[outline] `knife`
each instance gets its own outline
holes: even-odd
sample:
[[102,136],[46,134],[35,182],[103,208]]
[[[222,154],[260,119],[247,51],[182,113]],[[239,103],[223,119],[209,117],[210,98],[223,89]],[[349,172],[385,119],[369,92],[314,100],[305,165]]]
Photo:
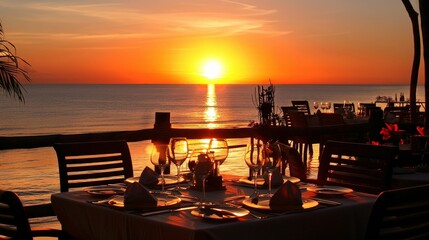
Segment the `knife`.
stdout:
[[312,199],[319,202],[319,203],[333,206],[341,205],[341,203],[339,202],[329,200],[318,198],[313,197]]
[[233,196],[224,198],[224,202],[234,201],[240,199],[248,197],[245,195],[235,195],[237,196]]
[[153,211],[139,214],[142,216],[149,216],[161,214],[167,213],[171,213],[176,212],[190,210],[195,209],[199,206],[187,206],[189,207],[184,207],[172,209],[167,209],[155,211]]

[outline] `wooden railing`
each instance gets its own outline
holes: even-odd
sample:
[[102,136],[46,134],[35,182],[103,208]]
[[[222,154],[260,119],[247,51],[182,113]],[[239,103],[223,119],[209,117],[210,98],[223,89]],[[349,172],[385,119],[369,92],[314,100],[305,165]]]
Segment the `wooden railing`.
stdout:
[[354,135],[358,134],[364,135],[368,129],[368,123],[358,123],[354,124],[346,125],[318,126],[305,128],[301,127],[264,127],[242,128],[222,128],[217,129],[189,128],[160,128],[144,129],[132,131],[101,132],[97,133],[71,134],[40,135],[32,136],[4,136],[0,137],[0,150],[17,149],[26,149],[46,147],[50,147],[57,142],[99,141],[106,140],[117,140],[121,139],[130,142],[134,142],[148,140],[158,140],[162,141],[167,140],[171,137],[186,137],[190,139],[221,138],[247,138],[256,137],[254,138],[285,140],[290,139],[295,136],[301,136],[305,135],[320,136],[325,134],[340,133]]

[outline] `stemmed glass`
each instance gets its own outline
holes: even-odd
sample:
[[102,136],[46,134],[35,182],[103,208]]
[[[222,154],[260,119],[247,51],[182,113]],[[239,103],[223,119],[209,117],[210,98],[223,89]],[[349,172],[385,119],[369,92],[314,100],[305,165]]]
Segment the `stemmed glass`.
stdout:
[[328,111],[328,113],[331,108],[331,102],[326,102],[326,108]]
[[280,147],[278,143],[277,142],[273,143],[268,143],[264,146],[263,151],[263,155],[264,163],[263,167],[267,173],[268,177],[268,193],[263,196],[273,197],[272,196],[272,176],[274,171],[279,167],[281,162]]
[[211,157],[215,164],[215,175],[218,176],[220,172],[219,169],[220,165],[225,161],[228,156],[229,152],[228,144],[226,139],[224,139],[212,138],[209,143],[209,145],[208,152],[210,157]]
[[188,142],[186,138],[182,137],[175,137],[170,139],[168,147],[169,157],[171,161],[172,162],[176,165],[177,171],[177,184],[175,188],[175,190],[180,190],[180,185],[179,187],[180,179],[180,168],[181,166],[187,158],[188,156]]
[[313,106],[315,110],[316,113],[317,111],[317,110],[319,107],[319,103],[316,101],[314,101],[313,104]]
[[364,111],[363,106],[362,104],[358,102],[357,104],[358,108],[358,116],[363,116],[363,109]]
[[170,160],[168,156],[168,145],[166,144],[154,144],[152,148],[150,159],[151,163],[160,168],[161,178],[162,184],[161,182],[162,188],[161,192],[165,192],[165,182],[164,171],[166,167],[170,165]]
[[322,112],[326,112],[325,111],[327,108],[327,103],[325,102],[321,102],[321,106],[320,106],[322,110]]
[[212,160],[208,155],[206,151],[196,151],[194,150],[191,155],[191,157],[190,161],[191,161],[195,162],[194,173],[194,184],[196,187],[199,186],[199,181],[201,181],[203,194],[200,202],[194,203],[197,205],[202,205],[200,206],[208,205],[212,205],[212,203],[208,202],[206,202],[206,180],[210,173],[213,169],[213,164],[214,164]]
[[251,169],[253,177],[254,185],[254,191],[252,195],[249,197],[253,198],[257,198],[258,197],[257,184],[257,177],[258,173],[262,167],[263,165],[264,160],[263,155],[263,144],[258,142],[259,143],[251,143],[247,145],[245,155],[245,161],[249,168]]

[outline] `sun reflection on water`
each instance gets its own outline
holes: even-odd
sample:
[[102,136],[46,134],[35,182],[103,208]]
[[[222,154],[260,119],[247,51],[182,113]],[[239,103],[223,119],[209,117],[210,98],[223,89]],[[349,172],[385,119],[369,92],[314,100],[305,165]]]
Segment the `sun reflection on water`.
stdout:
[[204,119],[208,126],[208,128],[214,128],[218,126],[219,125],[215,122],[219,117],[217,106],[217,99],[216,95],[215,86],[214,84],[208,84],[207,87],[207,94],[206,103],[205,101],[206,108],[204,112]]

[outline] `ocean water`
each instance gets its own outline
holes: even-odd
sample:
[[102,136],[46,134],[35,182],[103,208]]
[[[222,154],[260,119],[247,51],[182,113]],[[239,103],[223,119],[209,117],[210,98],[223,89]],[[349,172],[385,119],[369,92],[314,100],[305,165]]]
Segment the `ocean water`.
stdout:
[[[223,128],[246,127],[250,121],[258,121],[258,115],[255,100],[256,85],[31,85],[25,85],[27,93],[25,104],[0,94],[0,136],[27,136],[57,134],[67,134],[145,129],[153,127],[155,112],[170,112],[172,126],[179,128]],[[0,152],[0,188],[16,191],[25,204],[31,204],[50,201],[50,195],[59,191],[58,168],[54,149],[50,148],[6,150]],[[281,115],[280,106],[291,105],[291,100],[308,100],[312,106],[313,101],[345,102],[374,102],[377,96],[389,96],[393,98],[401,93],[409,97],[409,85],[274,85],[276,111]],[[246,175],[248,171],[243,159],[244,149],[237,148],[231,151],[228,158],[221,167],[221,173]],[[145,166],[152,166],[144,149],[151,142],[129,142],[135,174],[139,175]],[[229,139],[228,144],[233,145],[247,143],[248,139]],[[417,99],[424,101],[424,86],[418,86]],[[317,160],[311,163],[310,169],[317,169]],[[175,175],[175,167],[171,167],[171,173]],[[317,159],[317,151],[312,158]],[[267,87],[268,83],[262,86]]]

